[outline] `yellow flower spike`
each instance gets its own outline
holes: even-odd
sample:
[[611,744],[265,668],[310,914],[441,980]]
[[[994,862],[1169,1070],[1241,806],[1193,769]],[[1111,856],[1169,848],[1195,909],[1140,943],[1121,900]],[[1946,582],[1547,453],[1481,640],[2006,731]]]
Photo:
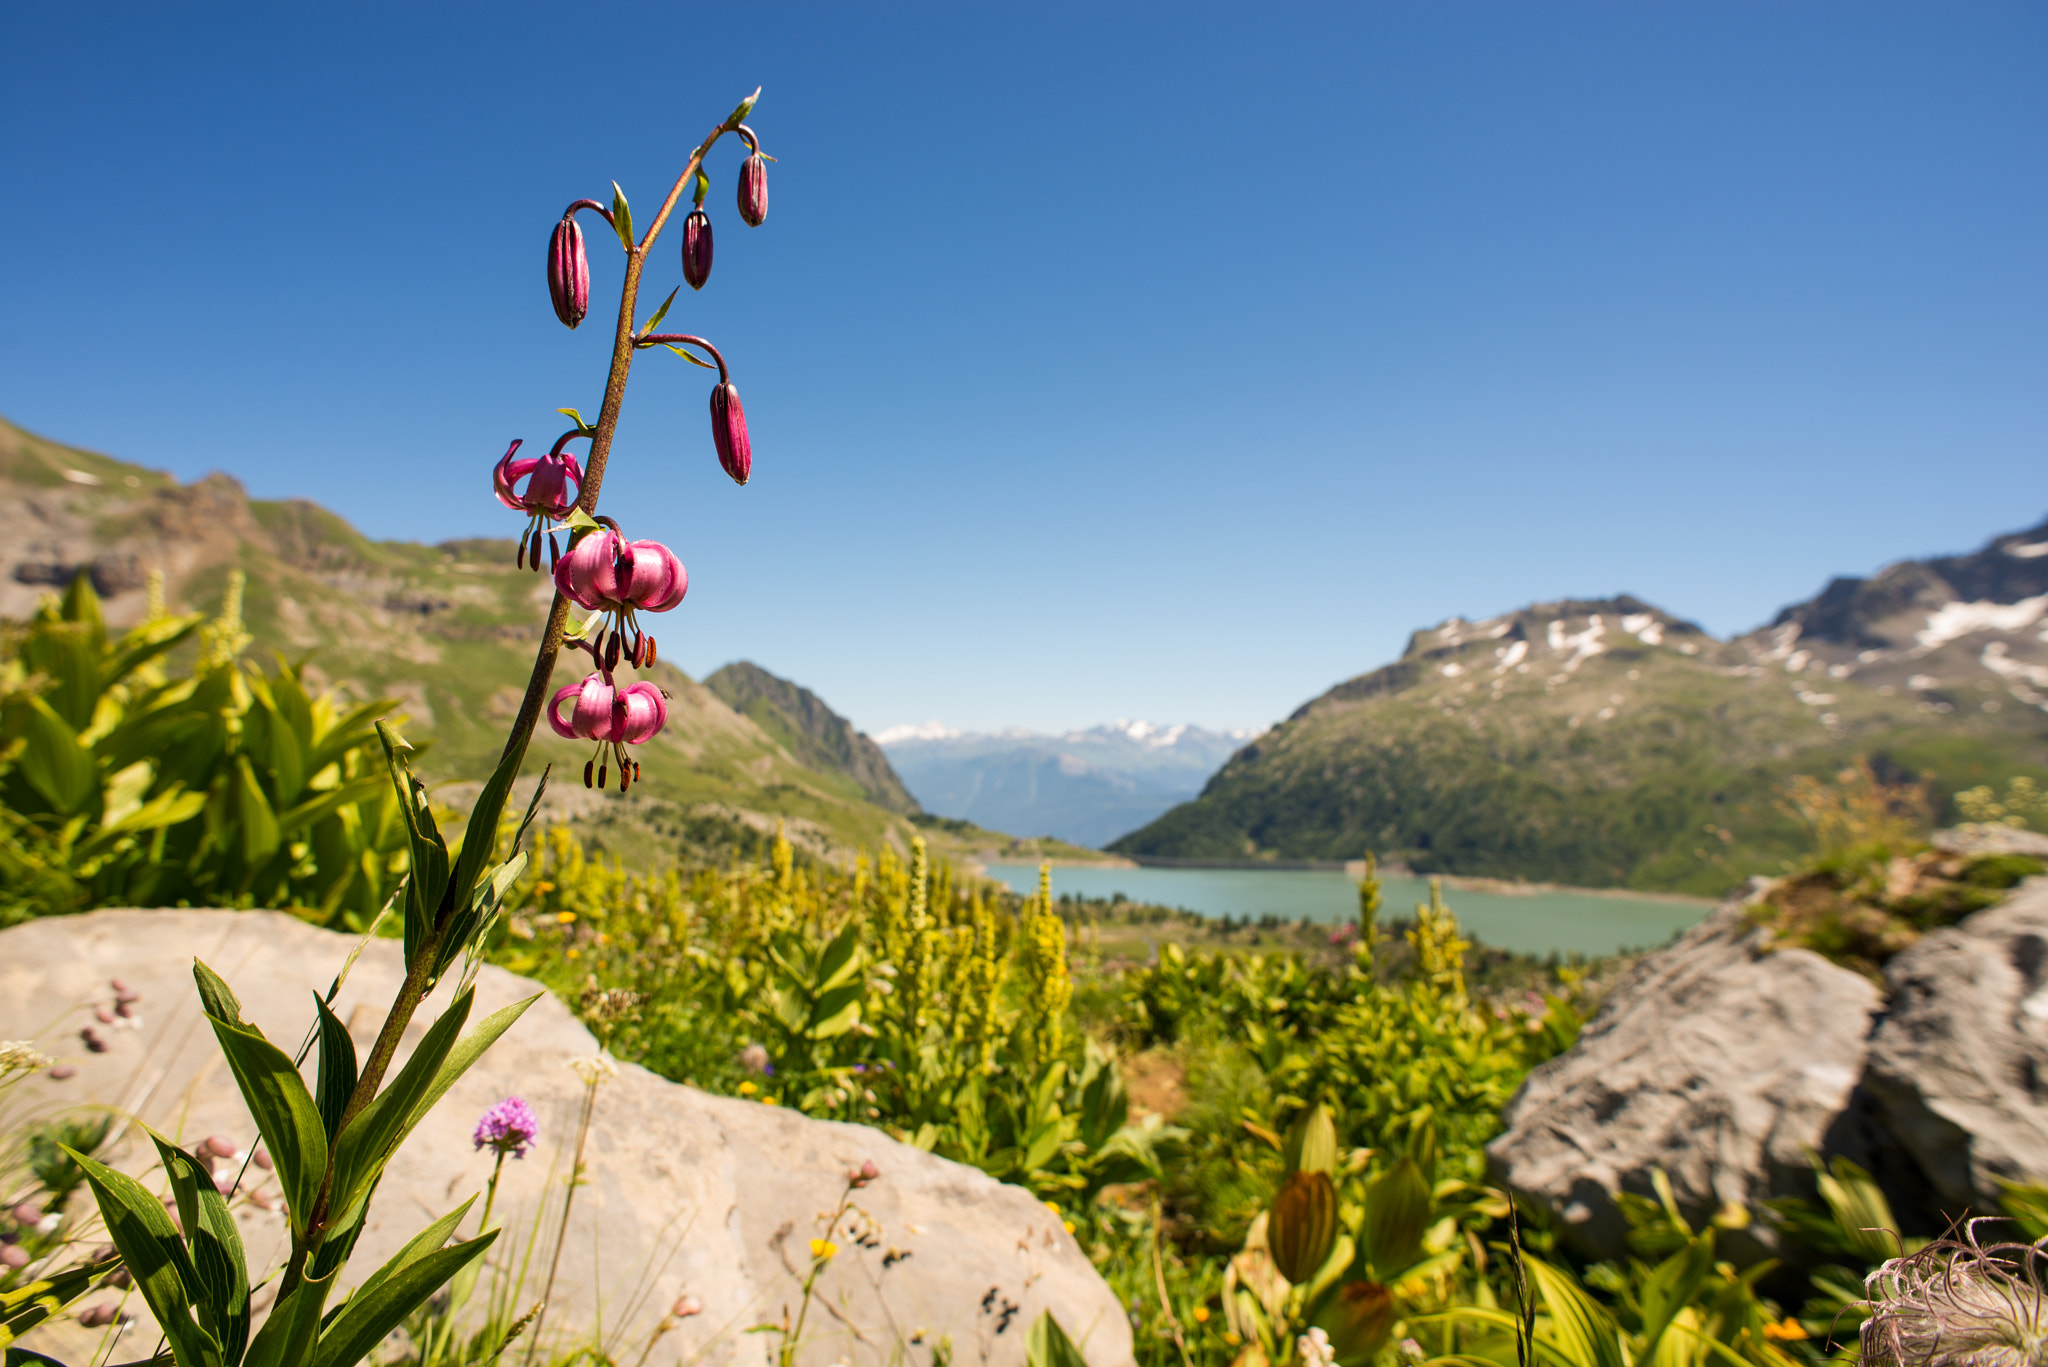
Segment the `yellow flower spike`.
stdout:
[[821,1239],[813,1239],[808,1242],[813,1261],[821,1263],[826,1262],[835,1256],[838,1250],[835,1244],[827,1240]]

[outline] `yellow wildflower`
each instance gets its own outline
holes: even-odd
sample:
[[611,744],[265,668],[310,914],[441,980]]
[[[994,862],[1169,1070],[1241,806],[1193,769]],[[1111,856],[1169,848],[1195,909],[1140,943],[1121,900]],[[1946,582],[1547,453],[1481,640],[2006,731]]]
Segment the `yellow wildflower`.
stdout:
[[1785,1342],[1803,1341],[1810,1337],[1806,1329],[1796,1320],[1788,1316],[1780,1322],[1766,1323],[1763,1329],[1764,1336],[1771,1340]]
[[749,1096],[754,1094],[758,1090],[756,1084],[750,1081],[744,1081],[739,1084],[737,1089],[740,1095],[745,1096]]
[[1192,1317],[1196,1323],[1206,1323],[1210,1317],[1210,1313],[1207,1307],[1199,1305],[1192,1310]]
[[577,915],[574,911],[564,910],[556,914],[556,919],[559,924],[566,925],[574,923],[577,919]]
[[835,1256],[838,1251],[836,1245],[826,1239],[813,1239],[808,1242],[813,1260],[820,1263],[828,1261]]

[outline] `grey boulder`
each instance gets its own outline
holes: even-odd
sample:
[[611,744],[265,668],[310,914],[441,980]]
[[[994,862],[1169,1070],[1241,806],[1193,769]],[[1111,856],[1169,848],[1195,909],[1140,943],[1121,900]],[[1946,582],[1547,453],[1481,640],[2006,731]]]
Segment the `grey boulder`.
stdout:
[[1874,1035],[1863,1083],[1890,1134],[1909,1154],[1948,1212],[1997,1210],[2003,1182],[2048,1183],[2048,879],[2036,878],[1999,905],[1974,914],[1953,927],[1933,932],[1892,960],[1887,969],[1891,1007]]
[[[1612,1258],[1624,1252],[1627,1227],[1613,1196],[1619,1191],[1651,1194],[1653,1170],[1664,1169],[1683,1209],[1700,1221],[1732,1203],[1751,1210],[1764,1199],[1810,1188],[1808,1150],[1819,1149],[1862,1073],[1872,1014],[1880,1008],[1879,992],[1868,980],[1802,948],[1772,952],[1769,933],[1747,921],[1743,902],[1732,900],[1664,949],[1647,956],[1615,987],[1572,1049],[1531,1072],[1503,1115],[1505,1131],[1487,1147],[1495,1179],[1560,1217],[1565,1238],[1587,1257]],[[1724,1237],[1723,1246],[1738,1262],[1779,1252],[1774,1229],[1755,1222]]]
[[[1134,1361],[1125,1311],[1055,1215],[1025,1191],[857,1126],[818,1121],[764,1105],[712,1096],[625,1064],[596,1088],[582,1183],[576,1190],[546,1324],[550,1348],[596,1343],[610,1361],[772,1363],[780,1334],[747,1331],[797,1316],[816,1238],[834,1244],[804,1324],[798,1359],[808,1365],[928,1363],[938,1353],[1010,1367],[1023,1361],[1026,1330],[1049,1308],[1095,1367],[1121,1367]],[[27,923],[0,933],[0,1039],[29,1038],[77,1072],[64,1081],[39,1075],[12,1096],[10,1120],[106,1107],[122,1118],[109,1149],[114,1165],[160,1188],[162,1177],[136,1119],[192,1146],[214,1134],[253,1150],[256,1131],[199,1012],[189,969],[198,955],[240,994],[246,1015],[286,1050],[303,1040],[313,1016],[313,989],[330,983],[353,941],[275,912],[112,910]],[[474,1300],[494,1290],[516,1314],[540,1299],[586,1088],[573,1064],[597,1054],[597,1042],[562,1004],[545,994],[424,1121],[388,1171],[343,1286],[359,1282],[422,1226],[484,1188],[493,1164],[471,1141],[480,1114],[508,1095],[523,1096],[542,1122],[536,1151],[505,1164],[494,1220],[504,1228]],[[377,939],[356,964],[335,1008],[364,1054],[403,973],[399,945]],[[273,1177],[254,1167],[235,1208],[254,1269],[274,1266],[287,1245]],[[537,984],[490,967],[479,975],[475,1018],[540,990]],[[81,1361],[93,1342],[74,1324],[41,1330],[29,1345]],[[834,1225],[848,1170],[872,1160],[881,1173]],[[143,1355],[157,1337],[137,1296],[122,1308],[141,1316],[119,1356]],[[405,1036],[408,1051],[446,999],[438,992]],[[140,997],[115,1011],[114,978]],[[70,1219],[90,1211],[81,1195]]]

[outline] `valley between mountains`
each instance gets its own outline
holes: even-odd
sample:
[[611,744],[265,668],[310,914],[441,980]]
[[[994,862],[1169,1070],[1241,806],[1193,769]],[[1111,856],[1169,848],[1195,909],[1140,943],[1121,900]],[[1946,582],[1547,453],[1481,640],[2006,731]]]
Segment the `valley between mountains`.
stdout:
[[[623,801],[557,783],[554,810],[627,850],[646,844],[711,847],[785,822],[793,839],[831,858],[924,833],[955,857],[1089,857],[1086,850],[1052,840],[1014,840],[974,824],[1013,821],[1055,830],[1038,795],[1078,794],[1069,832],[1126,857],[1241,860],[1356,859],[1370,849],[1413,870],[1717,894],[1753,872],[1775,871],[1802,841],[1780,798],[1792,774],[1826,774],[1864,756],[1887,778],[1925,779],[1939,809],[1960,789],[2048,769],[2048,521],[1966,555],[1900,563],[1869,579],[1840,579],[1764,628],[1727,642],[1634,597],[1555,602],[1416,632],[1399,661],[1339,684],[1233,753],[1240,736],[1192,732],[1186,745],[1089,732],[951,749],[972,764],[973,808],[938,770],[936,736],[896,738],[886,751],[808,690],[744,661],[697,681],[664,664],[647,673],[672,695],[670,726],[648,746],[644,787]],[[0,545],[0,618],[19,620],[80,571],[91,575],[117,628],[142,617],[155,570],[173,607],[217,611],[233,570],[242,572],[250,660],[306,659],[311,680],[359,699],[392,697],[432,776],[466,783],[482,778],[518,700],[551,591],[547,579],[514,568],[511,541],[374,542],[312,502],[254,500],[223,474],[182,485],[163,473],[44,439],[0,421],[0,487],[22,513],[19,532]],[[1220,762],[1198,795],[1147,821]],[[544,736],[536,755],[567,762],[567,748]]]

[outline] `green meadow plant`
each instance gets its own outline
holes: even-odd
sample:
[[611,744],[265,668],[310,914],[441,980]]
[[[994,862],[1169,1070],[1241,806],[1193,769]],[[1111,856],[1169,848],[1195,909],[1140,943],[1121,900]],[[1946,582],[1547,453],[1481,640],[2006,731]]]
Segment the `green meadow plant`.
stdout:
[[[714,445],[724,470],[744,484],[752,461],[744,420],[722,356],[701,338],[654,332],[676,295],[636,328],[639,286],[653,245],[687,187],[704,199],[703,158],[729,132],[749,148],[738,200],[743,221],[758,225],[766,211],[765,160],[746,119],[756,99],[749,96],[699,144],[644,233],[636,238],[626,197],[571,203],[549,242],[548,285],[557,317],[574,328],[589,308],[588,267],[576,214],[593,210],[614,228],[627,261],[604,399],[596,423],[576,422],[546,459],[516,460],[516,441],[493,475],[499,500],[529,514],[520,561],[553,547],[555,594],[517,721],[467,820],[468,839],[450,844],[395,728],[377,722],[407,861],[403,879],[384,907],[401,922],[406,973],[366,1058],[332,1010],[348,969],[315,995],[316,1019],[296,1054],[268,1039],[218,973],[194,961],[202,1010],[260,1133],[282,1192],[291,1247],[279,1270],[251,1269],[226,1198],[195,1154],[148,1130],[178,1219],[154,1191],[73,1145],[64,1149],[93,1195],[116,1254],[66,1271],[32,1304],[61,1303],[121,1267],[160,1324],[166,1347],[155,1360],[181,1367],[352,1367],[486,1250],[498,1231],[450,1242],[475,1197],[434,1221],[333,1305],[384,1170],[426,1113],[533,1001],[529,997],[472,1024],[474,978],[510,891],[528,863],[521,844],[545,784],[545,774],[503,860],[494,859],[506,804],[541,716],[562,736],[597,742],[584,781],[601,789],[614,765],[623,792],[639,770],[628,752],[666,722],[666,697],[652,681],[617,682],[618,665],[651,666],[656,646],[640,615],[676,607],[688,585],[680,560],[657,542],[632,540],[595,508],[635,353],[658,344],[720,373],[711,401]],[[366,779],[347,777],[315,797],[305,788],[346,756],[363,716],[319,730],[296,677],[265,678],[231,668],[240,640],[206,639],[188,695],[204,705],[168,714],[211,730],[195,740],[171,722],[151,730],[182,685],[152,685],[139,671],[200,625],[159,616],[114,643],[82,583],[21,647],[24,670],[63,686],[51,693],[24,675],[8,696],[10,807],[59,848],[40,868],[53,883],[145,877],[144,864],[162,864],[170,834],[219,803],[233,805],[238,842],[198,837],[239,899],[273,891],[293,834],[370,792]],[[188,742],[233,749],[209,771],[227,780],[199,790],[179,767],[151,767],[143,756]],[[594,668],[582,683],[548,694],[563,646],[586,651]],[[399,1041],[434,993],[447,1003],[402,1062]],[[274,1277],[274,1298],[259,1326],[251,1293]],[[238,688],[249,694],[232,728],[221,714]],[[21,1357],[12,1315],[3,1332],[10,1367]],[[562,452],[577,437],[591,442],[583,466]],[[571,603],[592,613],[572,628]],[[691,270],[708,270],[708,240]],[[299,1069],[316,1057],[310,1085]]]

